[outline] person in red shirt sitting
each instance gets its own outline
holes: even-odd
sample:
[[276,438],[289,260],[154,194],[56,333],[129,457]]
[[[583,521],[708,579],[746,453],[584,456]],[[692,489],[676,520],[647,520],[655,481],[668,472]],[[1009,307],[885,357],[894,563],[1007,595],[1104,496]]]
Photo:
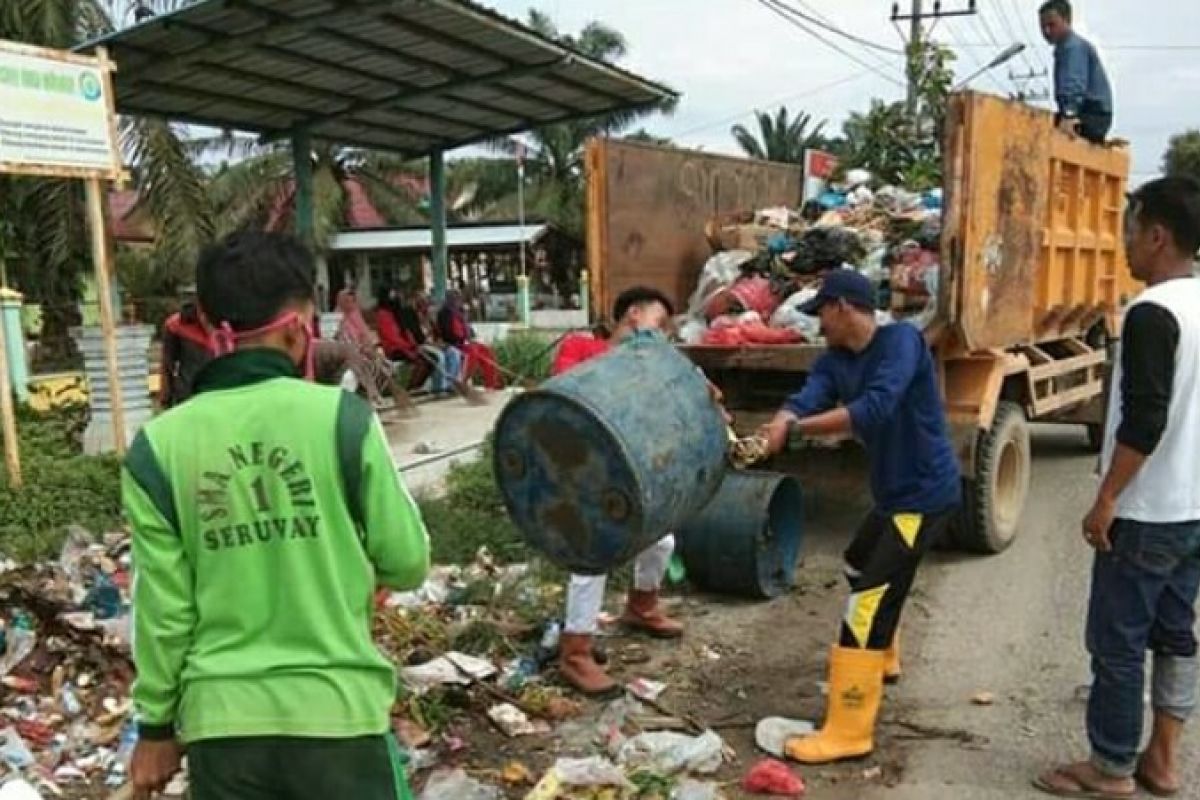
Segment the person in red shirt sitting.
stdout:
[[503,382],[500,376],[494,353],[490,347],[473,339],[473,332],[469,323],[463,306],[461,294],[456,291],[449,291],[446,295],[443,305],[437,316],[437,331],[439,336],[448,346],[456,348],[463,353],[464,359],[462,379],[469,382],[476,372],[481,372],[485,387],[490,390],[498,390],[503,388]]
[[393,291],[385,288],[378,292],[376,311],[376,326],[381,346],[387,358],[394,362],[406,362],[412,365],[412,372],[408,384],[408,390],[413,391],[423,386],[430,376],[433,367],[421,352],[419,345],[412,336],[400,323],[400,310]]

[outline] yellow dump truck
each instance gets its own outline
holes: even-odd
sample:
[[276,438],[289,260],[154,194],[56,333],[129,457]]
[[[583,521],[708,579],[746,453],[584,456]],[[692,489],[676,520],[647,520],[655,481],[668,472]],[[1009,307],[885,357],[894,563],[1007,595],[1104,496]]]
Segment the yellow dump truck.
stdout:
[[[1098,448],[1102,424],[1109,345],[1118,332],[1120,308],[1137,291],[1124,261],[1122,222],[1130,155],[1124,145],[1096,146],[1058,132],[1049,113],[987,95],[967,92],[951,97],[945,133],[944,204],[937,317],[926,333],[939,366],[949,422],[967,482],[964,520],[955,536],[958,547],[992,554],[1007,549],[1018,533],[1031,475],[1030,422],[1076,423],[1085,426],[1088,443]],[[799,205],[801,178],[799,168],[615,141],[595,141],[589,147],[589,260],[601,309],[622,289],[639,282],[656,285],[683,305],[708,254],[703,225],[711,216],[776,205]],[[741,433],[753,431],[798,387],[824,347],[818,345],[684,348],[722,389]]]

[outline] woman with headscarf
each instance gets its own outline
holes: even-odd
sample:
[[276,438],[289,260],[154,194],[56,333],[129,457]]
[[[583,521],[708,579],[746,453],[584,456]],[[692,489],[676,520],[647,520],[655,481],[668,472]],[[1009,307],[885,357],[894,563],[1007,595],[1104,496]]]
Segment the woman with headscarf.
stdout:
[[435,393],[448,393],[455,390],[465,394],[460,378],[462,367],[462,354],[457,349],[447,346],[439,346],[436,342],[436,333],[428,317],[428,301],[421,293],[402,294],[398,301],[397,319],[401,327],[417,344],[419,350],[434,367],[432,379],[432,388]]
[[358,386],[364,390],[372,404],[379,408],[383,403],[382,390],[392,384],[393,369],[381,352],[379,339],[370,328],[364,318],[354,289],[344,289],[338,293],[336,300],[337,309],[342,315],[334,340],[347,348],[348,368]]
[[437,330],[440,338],[450,346],[457,348],[464,354],[463,380],[469,382],[477,372],[481,372],[485,387],[490,390],[497,390],[503,388],[503,382],[500,376],[494,352],[486,345],[473,339],[473,333],[463,306],[461,294],[456,291],[449,291],[446,295],[443,305],[437,316]]

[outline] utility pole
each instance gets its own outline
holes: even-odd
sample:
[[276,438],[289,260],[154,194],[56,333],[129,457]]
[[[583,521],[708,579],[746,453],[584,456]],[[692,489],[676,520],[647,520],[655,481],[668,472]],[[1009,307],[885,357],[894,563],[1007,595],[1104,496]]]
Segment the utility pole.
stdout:
[[908,45],[906,49],[907,60],[906,64],[907,82],[906,107],[908,115],[915,125],[919,114],[920,88],[927,65],[926,60],[923,23],[927,19],[936,21],[942,18],[973,15],[977,13],[976,0],[968,0],[968,8],[948,11],[942,9],[942,0],[934,0],[932,11],[926,13],[924,0],[911,0],[911,11],[907,14],[900,14],[899,2],[893,3],[891,20],[895,23],[906,20],[910,23]]
[[906,105],[909,118],[915,122],[918,116],[919,106],[919,89],[924,68],[924,55],[921,41],[923,32],[922,23],[923,0],[912,0],[912,7],[910,25],[910,38],[907,50],[907,92]]

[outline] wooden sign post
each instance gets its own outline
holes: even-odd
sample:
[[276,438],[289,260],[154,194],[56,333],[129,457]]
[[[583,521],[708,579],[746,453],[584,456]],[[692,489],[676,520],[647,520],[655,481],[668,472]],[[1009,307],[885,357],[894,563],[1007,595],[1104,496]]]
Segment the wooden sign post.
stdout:
[[[128,179],[120,154],[111,74],[117,69],[102,47],[95,57],[0,40],[0,173],[85,180],[96,282],[100,300],[100,316],[104,342],[115,449],[121,454],[126,449],[123,401],[116,355],[115,320],[110,287],[112,247],[105,214],[105,182],[125,183]],[[21,476],[12,391],[9,378],[4,327],[0,325],[0,417],[5,443],[5,459],[11,484],[20,486]]]

